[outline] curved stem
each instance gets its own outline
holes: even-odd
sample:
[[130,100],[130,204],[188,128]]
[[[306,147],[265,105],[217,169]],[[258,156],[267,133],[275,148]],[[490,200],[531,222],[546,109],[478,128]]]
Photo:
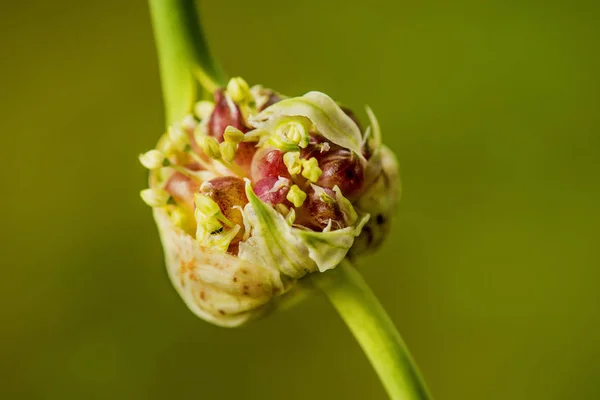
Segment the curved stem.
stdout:
[[432,399],[409,352],[391,320],[360,274],[349,261],[345,260],[334,269],[325,273],[316,275],[315,283],[323,291],[347,325],[366,354],[381,380],[391,399],[398,400],[417,400]]
[[149,0],[150,11],[157,49],[167,125],[182,118],[191,111],[194,103],[201,96],[198,92],[198,80],[205,90],[212,93],[217,87],[224,85],[224,76],[219,67],[211,55],[207,42],[204,37],[194,0]]

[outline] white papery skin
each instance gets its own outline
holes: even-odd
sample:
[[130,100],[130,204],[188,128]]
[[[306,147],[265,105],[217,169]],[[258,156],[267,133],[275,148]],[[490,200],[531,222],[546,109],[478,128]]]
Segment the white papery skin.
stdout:
[[[372,112],[368,109],[371,125],[362,136],[357,126],[331,98],[320,92],[311,92],[305,96],[286,99],[267,108],[260,113],[248,116],[256,131],[262,134],[259,145],[268,141],[280,118],[301,117],[310,120],[317,132],[328,140],[358,154],[365,164],[365,184],[362,196],[351,204],[336,185],[336,200],[344,207],[348,223],[345,228],[336,230],[313,231],[302,226],[293,225],[279,212],[256,196],[251,181],[246,179],[246,195],[249,201],[241,212],[243,217],[245,237],[240,241],[237,256],[218,248],[202,245],[201,241],[175,223],[171,215],[173,204],[152,208],[164,250],[167,271],[172,283],[190,310],[199,317],[218,326],[233,327],[243,324],[263,314],[272,306],[292,302],[302,290],[303,277],[309,274],[318,274],[335,267],[350,252],[353,257],[370,250],[381,242],[389,228],[389,222],[396,204],[398,187],[398,169],[395,157],[381,142],[379,126]],[[150,188],[161,188],[166,178],[160,173],[165,170],[160,167],[152,170],[150,177]],[[371,140],[373,153],[368,162],[361,153],[356,153],[367,140]],[[144,165],[160,164],[157,156],[143,159]],[[169,138],[165,133],[159,142],[158,149],[162,149]],[[228,175],[228,170],[217,164],[214,169]]]
[[[249,182],[247,188],[249,201],[244,212],[244,220],[251,228],[252,233],[246,240],[241,242],[239,255],[235,256],[210,247],[201,246],[194,238],[174,224],[164,208],[154,208],[154,215],[162,241],[168,274],[175,288],[191,311],[204,320],[223,327],[236,327],[265,312],[267,303],[275,297],[281,300],[280,295],[291,296],[288,292],[305,275],[331,269],[341,261],[369,218],[364,214],[356,227],[348,227],[339,231],[310,233],[312,237],[324,237],[316,245],[312,244],[313,238],[304,238],[307,231],[288,225],[284,218],[268,205],[261,202],[252,192]],[[348,236],[341,245],[338,239]]]
[[202,246],[193,238],[173,223],[164,209],[155,208],[154,213],[165,255],[167,271],[172,283],[190,310],[199,317],[214,324],[225,327],[236,327],[265,312],[264,307],[274,295],[282,292],[284,288],[279,278],[279,272],[243,260],[235,256]]

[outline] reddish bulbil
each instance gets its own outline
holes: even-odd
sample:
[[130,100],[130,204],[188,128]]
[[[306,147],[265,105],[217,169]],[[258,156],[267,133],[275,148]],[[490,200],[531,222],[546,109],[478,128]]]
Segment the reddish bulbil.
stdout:
[[262,148],[256,152],[252,161],[251,176],[253,182],[257,182],[266,177],[278,177],[291,178],[291,177],[283,161],[283,153],[277,149],[267,148]]
[[[247,132],[249,128],[245,126],[242,114],[238,106],[230,99],[226,95],[223,89],[218,89],[214,95],[215,106],[208,123],[208,134],[216,138],[218,142],[223,142],[223,137],[225,129],[229,126],[233,126],[243,132]],[[245,172],[249,173],[253,157],[256,151],[255,143],[242,142],[238,144],[236,155],[233,162],[242,168]]]
[[292,184],[290,180],[286,178],[281,178],[274,176],[269,176],[260,180],[255,184],[254,189],[255,194],[263,201],[272,205],[282,204],[283,203],[289,206],[291,205],[286,198]]
[[252,167],[252,163],[255,153],[257,152],[256,143],[252,142],[242,142],[238,144],[235,157],[233,161],[236,165],[240,166],[249,176]]
[[244,124],[243,117],[237,105],[230,99],[228,99],[222,88],[215,91],[214,98],[215,106],[208,123],[208,135],[216,138],[219,142],[223,142],[223,135],[227,126],[232,126],[243,132],[247,132],[248,128]]

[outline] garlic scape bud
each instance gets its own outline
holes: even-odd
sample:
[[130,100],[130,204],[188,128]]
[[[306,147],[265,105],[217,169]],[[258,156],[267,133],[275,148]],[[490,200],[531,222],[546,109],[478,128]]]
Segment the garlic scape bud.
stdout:
[[317,274],[334,268],[348,256],[355,257],[378,246],[386,235],[397,198],[398,172],[395,157],[381,142],[379,126],[372,112],[367,109],[372,124],[362,133],[354,115],[324,93],[310,92],[303,96],[287,98],[260,86],[250,87],[242,78],[232,78],[226,87],[215,90],[214,102],[202,101],[196,104],[193,114],[172,125],[160,139],[156,148],[141,155],[139,160],[150,172],[150,187],[141,192],[142,199],[152,207],[163,245],[168,272],[173,284],[191,311],[200,317],[216,325],[232,327],[245,323],[293,296],[308,274]]

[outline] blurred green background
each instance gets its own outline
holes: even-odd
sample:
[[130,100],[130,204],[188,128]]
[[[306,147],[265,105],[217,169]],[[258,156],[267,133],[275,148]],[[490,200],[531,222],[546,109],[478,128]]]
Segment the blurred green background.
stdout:
[[[407,341],[437,399],[600,399],[600,268],[599,245],[600,94],[599,9],[597,1],[358,1],[248,2],[232,0],[202,4],[207,35],[227,72],[295,96],[318,88],[360,111],[367,102],[379,116],[386,141],[401,158],[404,193],[393,233],[380,253],[362,261],[362,270]],[[314,298],[291,310],[235,330],[216,328],[192,316],[173,290],[164,271],[159,241],[149,208],[137,196],[147,177],[136,156],[153,146],[164,125],[155,51],[146,1],[40,1],[4,2],[0,13],[2,173],[0,252],[3,277],[0,281],[0,397],[6,399],[386,399],[385,393],[356,343],[323,297]]]

